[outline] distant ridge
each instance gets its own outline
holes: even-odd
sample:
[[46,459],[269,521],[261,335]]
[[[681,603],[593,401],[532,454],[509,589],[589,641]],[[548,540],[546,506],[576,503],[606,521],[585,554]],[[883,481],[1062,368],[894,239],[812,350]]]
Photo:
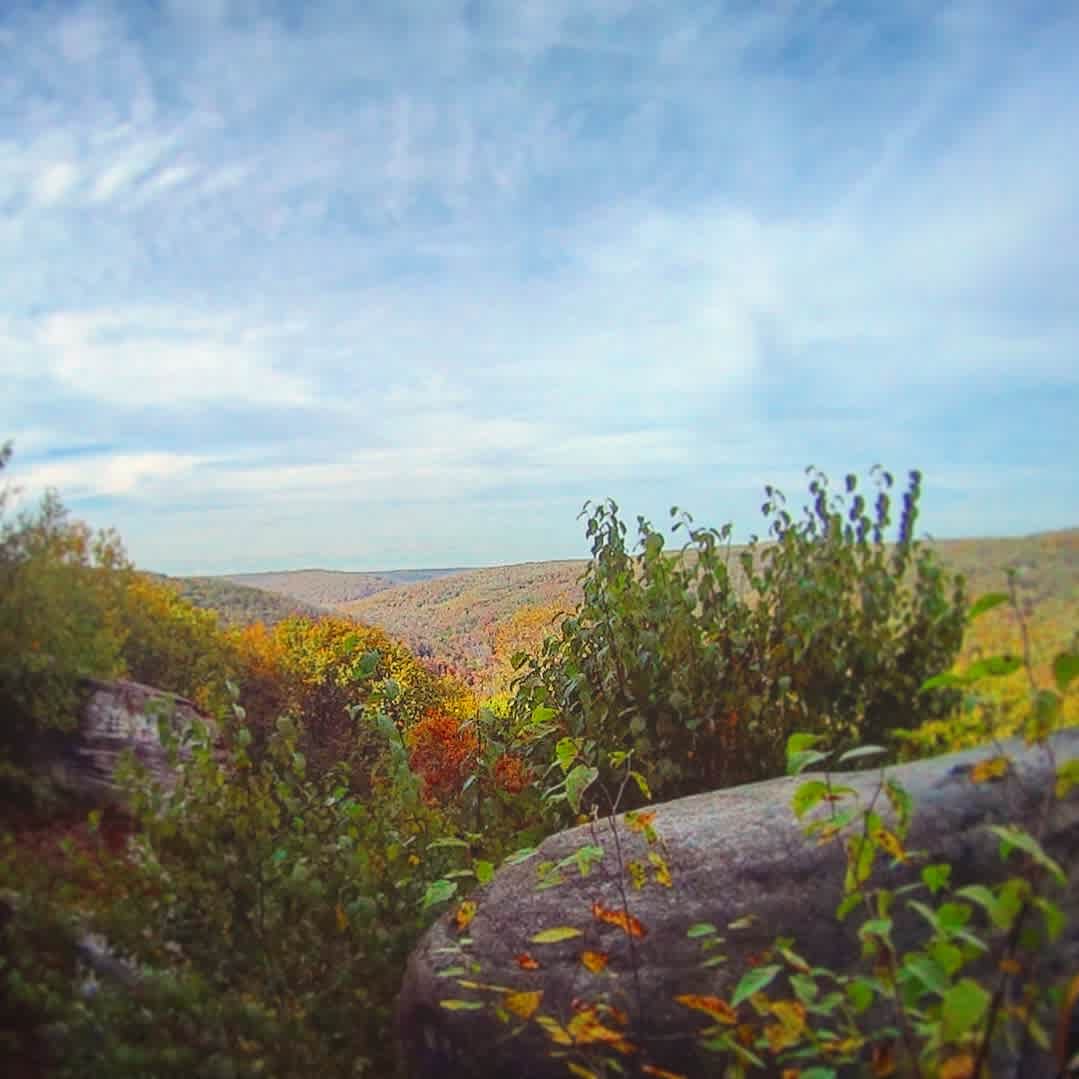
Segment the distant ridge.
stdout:
[[187,600],[198,607],[215,611],[226,625],[242,625],[257,622],[272,625],[294,616],[319,617],[326,613],[324,609],[304,602],[294,597],[236,583],[222,577],[171,577],[155,574],[148,574],[154,579],[174,588]]
[[319,608],[332,608],[341,604],[361,599],[384,590],[466,571],[459,568],[453,568],[360,572],[316,569],[312,568],[299,570],[225,575],[217,579],[230,581],[239,585],[287,596]]

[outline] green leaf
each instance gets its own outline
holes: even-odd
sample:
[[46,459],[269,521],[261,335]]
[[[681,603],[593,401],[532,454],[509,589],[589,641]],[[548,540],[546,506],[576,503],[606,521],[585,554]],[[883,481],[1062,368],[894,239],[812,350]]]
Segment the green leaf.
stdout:
[[874,745],[866,745],[849,750],[843,753],[838,759],[838,763],[844,763],[851,760],[861,759],[888,753],[888,748]]
[[794,733],[788,739],[786,749],[787,773],[791,775],[799,774],[811,765],[827,759],[830,754],[817,751],[811,748],[821,740],[821,736],[805,733]]
[[990,994],[973,979],[965,978],[954,985],[944,994],[941,1008],[942,1032],[945,1039],[953,1042],[974,1031],[985,1014],[990,1000]]
[[566,778],[566,793],[567,799],[574,813],[580,813],[582,799],[585,792],[598,777],[598,769],[584,764],[577,764],[569,773]]
[[443,848],[468,848],[469,844],[464,840],[454,837],[442,837],[431,842],[427,846],[428,851]]
[[974,682],[986,677],[1005,677],[1022,668],[1022,662],[1018,657],[1010,656],[991,656],[975,662],[966,671],[967,682]]
[[855,890],[846,895],[837,907],[836,914],[837,920],[844,921],[849,914],[858,906],[863,897],[861,891]]
[[956,945],[943,940],[936,940],[929,943],[927,950],[933,960],[949,977],[955,974],[964,964],[963,952]]
[[538,944],[550,944],[562,942],[582,935],[582,929],[569,926],[561,926],[540,931],[529,938],[531,943]]
[[964,904],[952,902],[945,902],[938,908],[937,915],[939,925],[944,932],[954,932],[964,927],[970,919],[972,910],[968,904]]
[[1037,863],[1047,870],[1060,885],[1066,885],[1066,875],[1060,865],[1046,853],[1035,838],[1017,826],[990,826],[989,830],[1000,838],[1000,851],[1002,859],[1006,860],[1013,849],[1018,849],[1029,855]]
[[563,774],[569,772],[578,754],[578,744],[575,739],[568,737],[562,737],[555,746],[555,755]]
[[898,829],[901,835],[905,835],[907,829],[910,823],[913,811],[913,800],[909,792],[898,783],[889,779],[885,784],[885,793],[898,818]]
[[474,1001],[459,999],[449,999],[440,1001],[440,1006],[449,1011],[481,1010],[486,1005],[481,1001]]
[[936,894],[949,886],[951,871],[951,864],[934,864],[922,868],[921,878],[932,894]]
[[1055,941],[1060,935],[1064,928],[1066,919],[1059,906],[1050,900],[1043,897],[1036,897],[1033,904],[1043,913],[1047,934],[1051,942]]
[[852,1007],[856,1013],[860,1014],[869,1008],[873,1001],[875,993],[873,985],[864,978],[854,978],[846,985],[846,993]]
[[926,692],[938,689],[964,687],[970,684],[971,679],[965,675],[952,672],[945,672],[930,678],[923,682],[918,692]]
[[736,1007],[751,996],[767,987],[782,969],[780,965],[769,965],[749,970],[740,980],[730,1001],[732,1007]]
[[512,853],[505,858],[503,864],[509,866],[520,864],[534,856],[538,852],[535,846],[522,848]]
[[604,858],[605,852],[602,846],[592,844],[588,844],[577,849],[572,856],[581,876],[588,876],[594,864],[601,862]]
[[797,998],[805,1005],[811,1005],[816,999],[819,993],[818,987],[814,979],[808,975],[795,973],[789,976],[791,986]]
[[795,733],[789,736],[786,747],[786,755],[788,759],[813,747],[821,740],[821,736],[807,733]]
[[828,792],[829,786],[824,780],[810,780],[800,785],[793,794],[791,803],[794,814],[799,819],[821,802]]
[[1061,653],[1056,656],[1053,662],[1053,673],[1056,686],[1061,694],[1065,693],[1070,685],[1079,675],[1079,654]]
[[629,774],[636,784],[641,794],[645,799],[650,801],[652,798],[652,793],[649,784],[643,775],[638,770],[632,770]]
[[696,939],[717,933],[717,929],[712,923],[695,923],[689,927],[686,934],[689,939]]
[[929,990],[942,995],[947,991],[950,981],[946,972],[928,956],[915,953],[910,953],[904,959],[904,968],[908,971]]
[[530,724],[537,726],[543,725],[554,719],[557,714],[556,709],[547,706],[537,705],[532,711],[529,720]]
[[428,884],[423,901],[423,909],[425,910],[436,904],[447,901],[455,895],[458,889],[457,882],[445,879],[440,879]]
[[1008,594],[1003,592],[992,592],[984,595],[971,605],[966,617],[968,622],[972,622],[988,611],[1008,602],[1009,598]]
[[811,766],[827,760],[831,756],[831,752],[822,752],[814,750],[807,750],[788,757],[787,765],[788,775],[798,775]]
[[[867,942],[871,938],[877,938],[886,942],[890,940],[891,933],[893,926],[892,920],[888,918],[867,919],[858,929],[858,937]],[[875,947],[871,941],[870,946]]]
[[490,861],[482,860],[477,860],[474,864],[475,872],[477,880],[481,885],[487,883],[493,878],[494,872],[494,866]]

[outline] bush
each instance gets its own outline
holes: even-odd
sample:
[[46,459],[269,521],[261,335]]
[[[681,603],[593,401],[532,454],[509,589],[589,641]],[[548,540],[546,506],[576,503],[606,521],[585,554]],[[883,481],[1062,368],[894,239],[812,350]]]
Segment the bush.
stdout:
[[[112,677],[122,673],[125,629],[119,612],[130,569],[118,538],[112,532],[93,533],[84,523],[71,521],[56,495],[49,492],[38,506],[10,520],[0,520],[0,784],[12,792],[39,789],[28,769],[36,742],[42,732],[67,729],[74,723],[80,681],[87,676]],[[9,462],[10,447],[0,448],[0,469]],[[4,512],[4,495],[0,493],[0,513]]]
[[640,517],[636,549],[627,546],[627,530],[613,501],[584,507],[593,555],[583,579],[584,602],[535,657],[516,656],[519,673],[512,709],[517,724],[527,730],[541,714],[548,733],[574,739],[578,753],[631,751],[658,797],[672,797],[775,775],[783,770],[786,738],[795,729],[825,734],[839,746],[884,739],[894,730],[948,713],[955,700],[917,695],[924,678],[951,665],[961,643],[964,623],[964,582],[949,577],[914,533],[920,489],[920,475],[912,471],[894,543],[889,543],[892,476],[875,469],[876,498],[870,510],[854,476],[847,476],[844,495],[831,492],[826,477],[810,469],[810,504],[799,521],[786,510],[782,494],[769,486],[762,509],[768,524],[768,541],[754,540],[735,556],[730,547],[731,528],[698,528],[687,514],[672,510],[675,531],[688,537],[679,555],[666,552],[663,536]]

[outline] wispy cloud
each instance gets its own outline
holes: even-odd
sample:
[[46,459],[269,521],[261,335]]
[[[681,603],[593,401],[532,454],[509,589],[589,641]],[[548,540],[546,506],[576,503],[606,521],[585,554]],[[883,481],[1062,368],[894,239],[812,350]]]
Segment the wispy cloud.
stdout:
[[13,4],[0,17],[0,227],[4,292],[0,307],[0,438],[15,434],[23,486],[57,485],[77,511],[122,529],[140,562],[165,569],[318,562],[372,566],[558,556],[581,550],[574,510],[585,497],[608,494],[658,518],[672,500],[752,530],[759,483],[798,477],[800,466],[920,465],[927,471],[931,530],[983,532],[1074,523],[1079,511],[1074,414],[1079,403],[1079,146],[1073,138],[1079,15],[1071,4],[1001,5],[984,0],[862,8],[819,2],[749,6],[621,0],[503,5],[449,0],[348,5],[204,0],[137,9],[114,0]]

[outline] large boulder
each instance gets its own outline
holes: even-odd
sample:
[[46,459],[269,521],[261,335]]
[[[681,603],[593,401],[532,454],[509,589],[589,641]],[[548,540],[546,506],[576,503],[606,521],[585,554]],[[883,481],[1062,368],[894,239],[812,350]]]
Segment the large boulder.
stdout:
[[[714,994],[728,1001],[738,979],[778,937],[789,937],[809,962],[843,970],[860,955],[854,930],[836,921],[845,863],[840,843],[818,845],[806,839],[791,812],[791,795],[804,778],[782,778],[654,806],[654,844],[624,816],[551,836],[528,861],[504,867],[472,899],[478,904],[470,925],[456,906],[429,930],[410,958],[399,1002],[399,1035],[411,1074],[418,1079],[482,1076],[528,1079],[569,1075],[569,1061],[587,1064],[587,1056],[572,1056],[558,1033],[591,1004],[608,1005],[599,1015],[635,1048],[621,1058],[625,1075],[663,1074],[642,1068],[643,1063],[692,1076],[721,1074],[721,1065],[693,1036],[709,1020],[674,1000],[679,994]],[[1046,750],[1011,741],[1004,747],[1015,763],[1010,777],[988,781],[971,774],[976,763],[995,754],[988,747],[888,769],[914,798],[915,814],[907,848],[953,864],[953,883],[997,880],[1017,870],[1017,864],[1003,865],[989,823],[1011,821],[1038,830],[1054,776]],[[1043,956],[1043,979],[1074,972],[1079,960],[1079,798],[1074,796],[1057,806],[1044,832],[1045,845],[1067,869],[1069,927],[1050,955]],[[712,923],[724,937],[725,963],[706,969],[701,939],[687,934],[694,923]],[[898,901],[896,935],[901,947],[926,925]],[[1079,756],[1079,729],[1058,733],[1051,743],[1057,762]],[[868,802],[879,789],[879,770],[842,775]],[[602,846],[602,859],[583,876],[572,862],[576,851]],[[536,943],[535,934],[561,926],[581,933],[553,943]],[[1055,1074],[1043,1057],[1023,1064],[1023,1075]],[[586,950],[607,957],[607,968],[593,972],[581,959]],[[645,935],[633,936],[616,919],[626,907]],[[536,1006],[536,997],[509,998],[506,993],[542,991],[541,1003],[527,1023],[512,1013],[528,1014]],[[883,870],[897,884],[913,878],[916,868]],[[671,887],[663,885],[662,863],[648,855],[661,855],[671,874]],[[551,865],[570,859],[554,876]],[[877,802],[887,818],[887,798]]]
[[48,775],[63,789],[74,796],[98,803],[121,803],[124,796],[115,772],[121,759],[129,750],[154,779],[167,788],[175,782],[175,771],[160,737],[159,722],[164,720],[178,736],[197,722],[212,728],[212,721],[198,710],[194,703],[180,696],[135,682],[86,679],[83,685],[82,702],[74,728],[70,731],[52,732],[37,746],[37,770]]

